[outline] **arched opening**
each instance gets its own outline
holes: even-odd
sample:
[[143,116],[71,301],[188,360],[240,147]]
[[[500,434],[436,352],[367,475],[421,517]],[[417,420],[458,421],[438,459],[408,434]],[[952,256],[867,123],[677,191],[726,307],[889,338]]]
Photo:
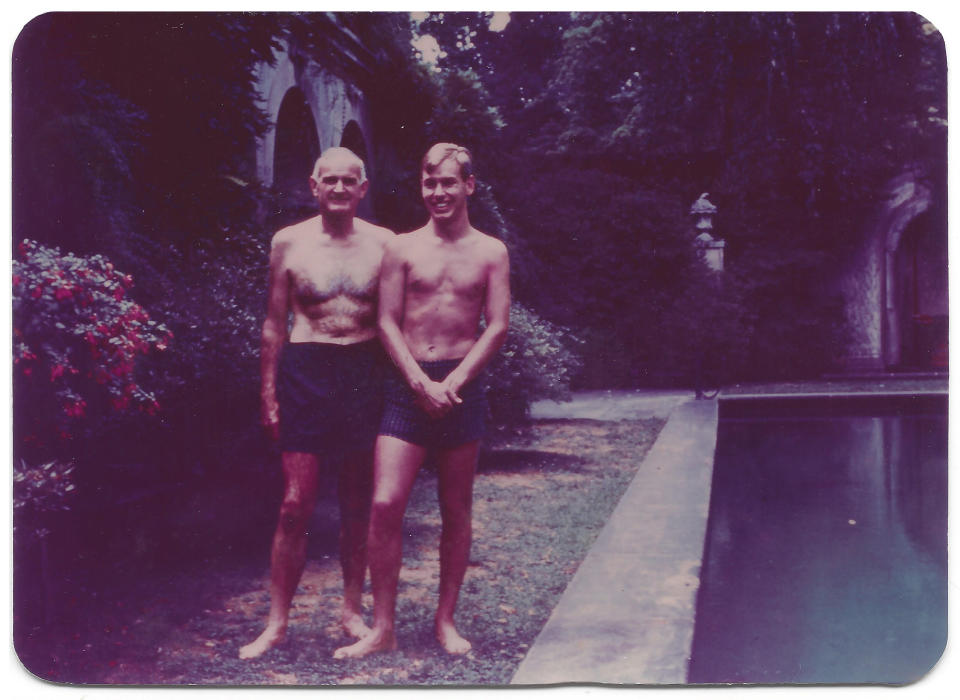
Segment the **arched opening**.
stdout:
[[309,177],[320,149],[316,123],[302,91],[292,87],[285,95],[280,107],[277,120],[274,154],[274,186],[280,194],[283,212],[293,214],[312,205],[313,199],[309,186]]
[[350,149],[352,151],[366,163],[368,161],[366,145],[364,140],[362,131],[356,121],[352,120],[347,123],[341,138],[340,146]]
[[[366,167],[367,177],[370,178],[370,165],[367,152],[366,143],[362,131],[356,121],[352,120],[347,123],[344,129],[339,145],[349,149],[364,161]],[[358,212],[359,216],[368,219],[372,218],[373,212],[372,197],[372,193],[369,193],[361,202],[358,208]]]
[[904,368],[925,369],[938,369],[947,367],[948,341],[948,302],[947,241],[934,224],[933,217],[926,212],[914,218],[905,228],[893,257],[892,266],[894,291],[893,300],[897,324],[900,355],[898,364]]

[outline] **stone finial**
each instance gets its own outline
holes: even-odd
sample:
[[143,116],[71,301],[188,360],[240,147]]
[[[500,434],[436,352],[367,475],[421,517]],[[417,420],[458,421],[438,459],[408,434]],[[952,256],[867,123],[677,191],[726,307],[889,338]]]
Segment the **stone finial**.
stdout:
[[707,199],[709,193],[703,192],[690,208],[690,214],[694,217],[695,244],[702,254],[704,260],[711,269],[718,271],[723,271],[723,254],[725,245],[724,241],[715,239],[713,235],[713,219],[717,212],[717,207]]
[[716,214],[718,208],[707,199],[709,193],[703,192],[690,208],[690,213],[696,215],[711,214]]

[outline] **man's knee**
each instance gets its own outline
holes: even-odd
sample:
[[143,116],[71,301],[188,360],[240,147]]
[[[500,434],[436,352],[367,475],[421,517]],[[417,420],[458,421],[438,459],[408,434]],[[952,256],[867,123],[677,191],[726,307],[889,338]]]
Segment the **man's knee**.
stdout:
[[441,519],[444,526],[458,528],[470,527],[472,518],[471,499],[457,499],[441,501]]
[[280,527],[286,534],[297,535],[306,532],[312,510],[310,506],[302,501],[297,499],[286,499],[281,503],[279,522]]
[[381,531],[399,527],[402,522],[404,511],[404,503],[399,499],[387,497],[375,497],[371,503],[370,512],[371,529]]

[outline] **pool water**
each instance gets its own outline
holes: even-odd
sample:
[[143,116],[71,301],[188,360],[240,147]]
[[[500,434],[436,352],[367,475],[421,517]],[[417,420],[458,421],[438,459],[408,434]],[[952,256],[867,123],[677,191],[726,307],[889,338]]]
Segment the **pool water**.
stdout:
[[709,518],[688,681],[694,683],[906,683],[918,679],[938,661],[947,639],[947,418],[942,412],[925,415],[863,415],[822,418],[720,419]]

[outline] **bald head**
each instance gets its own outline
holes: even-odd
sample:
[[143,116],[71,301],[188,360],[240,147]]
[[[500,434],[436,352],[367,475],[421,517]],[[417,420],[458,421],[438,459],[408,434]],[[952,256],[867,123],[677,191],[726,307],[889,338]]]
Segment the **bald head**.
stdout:
[[348,165],[356,169],[361,183],[366,181],[366,177],[365,166],[362,160],[354,152],[347,148],[343,147],[331,147],[323,152],[317,160],[314,167],[311,177],[315,180],[319,180],[322,169],[331,167],[335,164],[340,165]]

